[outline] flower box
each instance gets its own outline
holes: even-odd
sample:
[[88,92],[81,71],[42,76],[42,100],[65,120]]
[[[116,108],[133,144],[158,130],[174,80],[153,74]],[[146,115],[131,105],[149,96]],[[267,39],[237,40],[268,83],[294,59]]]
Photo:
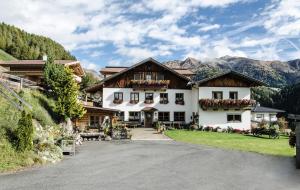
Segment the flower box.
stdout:
[[130,102],[128,103],[132,104],[136,104],[140,101],[136,100],[130,100]]
[[200,99],[199,102],[200,105],[203,110],[211,109],[216,110],[221,108],[226,110],[231,109],[236,109],[249,108],[255,105],[256,101],[251,99],[241,99],[237,100],[233,99]]
[[155,102],[152,100],[145,100],[144,103],[147,104],[151,104]]
[[115,104],[120,104],[124,101],[119,99],[118,99],[114,99],[113,102]]
[[167,100],[162,100],[158,103],[163,104],[168,104],[170,102]]
[[184,101],[182,100],[175,100],[175,104],[182,105],[184,105]]

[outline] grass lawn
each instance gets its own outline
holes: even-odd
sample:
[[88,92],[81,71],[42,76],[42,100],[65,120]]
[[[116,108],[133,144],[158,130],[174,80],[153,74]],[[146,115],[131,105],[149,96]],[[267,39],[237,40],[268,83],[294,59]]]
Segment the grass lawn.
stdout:
[[291,148],[288,143],[288,137],[284,136],[281,136],[280,139],[270,139],[266,136],[261,138],[250,135],[233,134],[213,132],[194,131],[180,130],[169,130],[164,133],[171,138],[177,141],[189,143],[194,144],[201,144],[206,145],[228,149],[232,149],[244,151],[255,152],[265,154],[281,156],[295,156],[295,148]]

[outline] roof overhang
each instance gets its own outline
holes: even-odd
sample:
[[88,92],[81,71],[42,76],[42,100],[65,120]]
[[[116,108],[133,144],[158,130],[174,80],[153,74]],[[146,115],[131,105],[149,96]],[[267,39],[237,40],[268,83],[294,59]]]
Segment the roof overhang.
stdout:
[[149,112],[157,111],[157,109],[153,107],[145,107],[140,111]]
[[114,113],[120,112],[120,110],[107,108],[99,107],[85,105],[83,106],[89,113],[89,111],[98,112]]

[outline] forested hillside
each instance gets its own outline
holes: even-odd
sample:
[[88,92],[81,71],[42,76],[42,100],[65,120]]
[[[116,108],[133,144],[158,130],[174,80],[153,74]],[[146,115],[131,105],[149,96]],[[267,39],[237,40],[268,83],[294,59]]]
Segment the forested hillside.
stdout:
[[55,59],[72,60],[77,59],[67,51],[65,50],[63,46],[49,38],[33,34],[28,33],[18,28],[4,23],[0,23],[0,48],[9,54],[18,59],[42,59],[43,54],[52,55]]

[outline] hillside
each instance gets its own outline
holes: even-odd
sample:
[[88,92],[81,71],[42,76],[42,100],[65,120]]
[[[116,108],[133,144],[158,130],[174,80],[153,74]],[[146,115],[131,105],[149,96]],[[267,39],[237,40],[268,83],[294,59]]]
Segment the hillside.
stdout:
[[44,53],[45,54],[54,56],[54,59],[71,60],[77,59],[72,55],[66,50],[65,50],[63,46],[49,38],[33,34],[28,33],[25,31],[13,26],[4,23],[0,23],[0,48],[9,54],[18,59],[41,59]]
[[16,58],[15,58],[1,49],[0,50],[0,61],[5,61],[16,60]]
[[263,61],[240,57],[235,57],[226,56],[214,59],[205,61],[199,60],[192,58],[188,58],[182,62],[178,60],[165,62],[166,65],[173,68],[183,68],[190,69],[196,73],[197,73],[196,80],[208,77],[214,74],[229,70],[232,70],[243,73],[250,76],[263,81],[273,87],[282,87],[282,86],[294,84],[300,81],[300,59],[285,62],[279,61]]

